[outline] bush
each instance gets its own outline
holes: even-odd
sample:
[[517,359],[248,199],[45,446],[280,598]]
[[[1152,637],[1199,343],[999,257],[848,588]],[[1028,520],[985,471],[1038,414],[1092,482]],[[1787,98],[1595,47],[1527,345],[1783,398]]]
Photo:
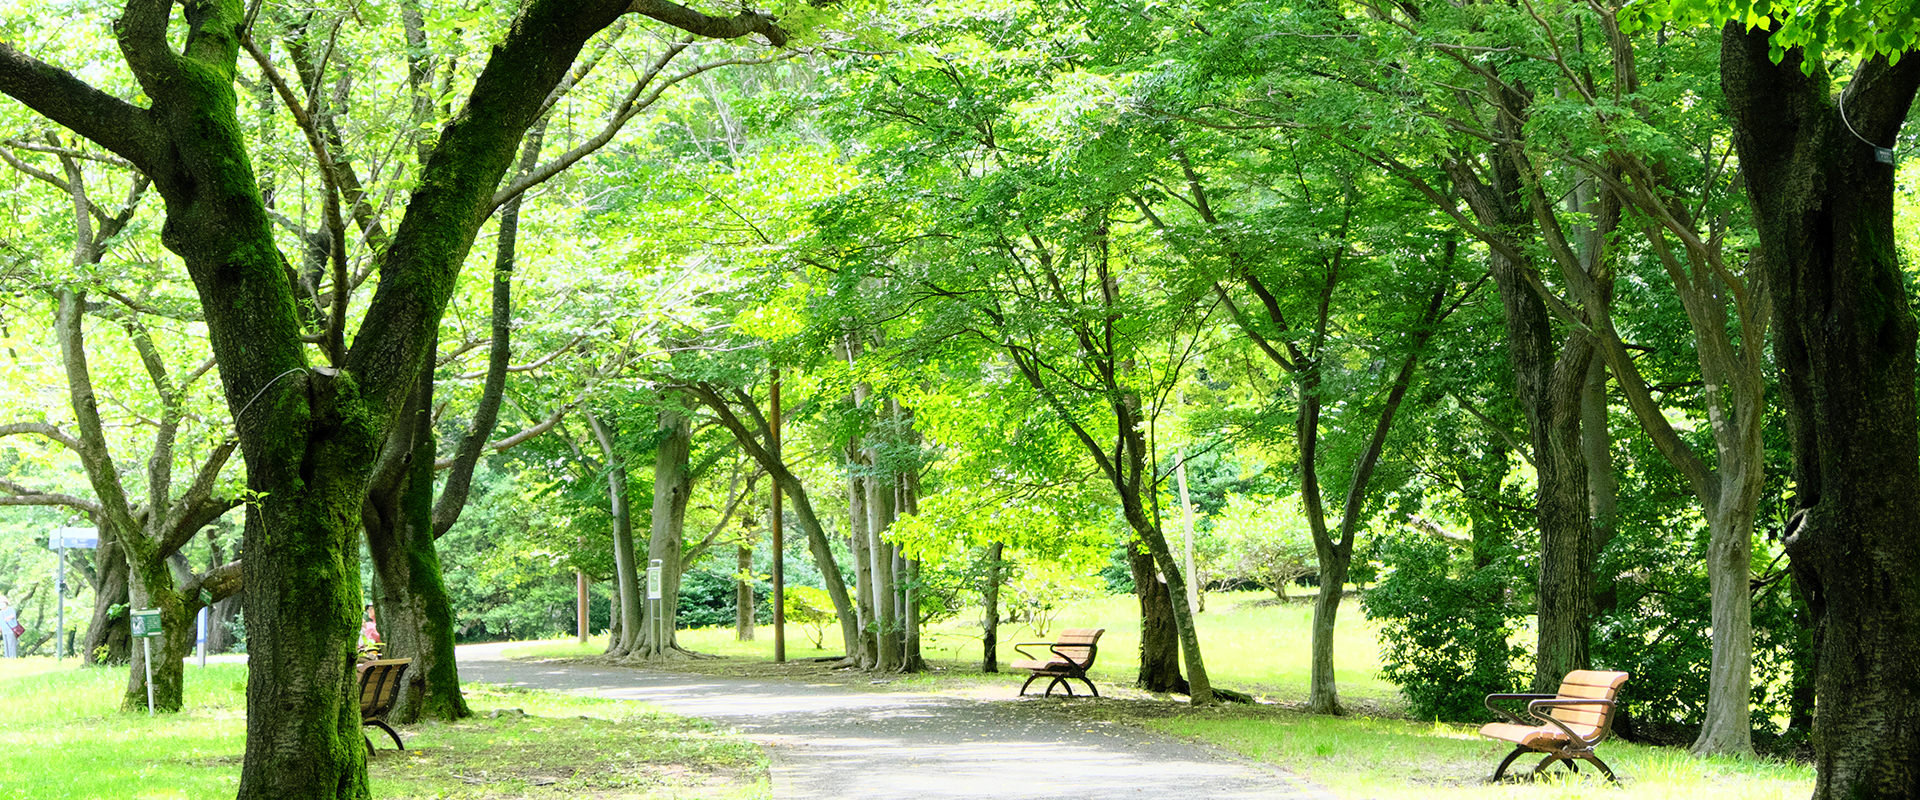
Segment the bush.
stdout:
[[1375,587],[1363,594],[1363,607],[1368,618],[1381,622],[1383,676],[1401,688],[1417,718],[1470,722],[1488,717],[1482,703],[1486,694],[1511,691],[1524,684],[1524,676],[1513,666],[1525,651],[1508,641],[1526,611],[1509,602],[1510,588],[1524,583],[1526,577],[1517,553],[1506,547],[1484,566],[1475,566],[1466,548],[1418,533],[1384,537],[1380,544],[1381,556],[1391,568]]

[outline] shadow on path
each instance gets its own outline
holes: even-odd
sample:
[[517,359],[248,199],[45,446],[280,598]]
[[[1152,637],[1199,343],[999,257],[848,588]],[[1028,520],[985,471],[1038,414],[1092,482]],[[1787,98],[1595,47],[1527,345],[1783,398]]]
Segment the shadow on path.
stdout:
[[1010,702],[913,693],[865,691],[840,685],[781,680],[688,675],[603,665],[507,661],[498,655],[507,645],[460,646],[458,656],[463,680],[645,701],[677,714],[700,717],[736,728],[771,750],[773,796],[792,799],[1027,800],[1194,797],[1216,800],[1319,800],[1332,796],[1276,769],[1120,724],[1077,722],[1044,713],[1041,704],[1056,701]]

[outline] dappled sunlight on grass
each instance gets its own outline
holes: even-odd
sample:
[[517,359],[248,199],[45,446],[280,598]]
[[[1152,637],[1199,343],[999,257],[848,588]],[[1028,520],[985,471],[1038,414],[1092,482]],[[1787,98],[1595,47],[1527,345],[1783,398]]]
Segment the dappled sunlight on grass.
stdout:
[[[619,797],[624,798],[766,798],[766,759],[758,747],[703,722],[670,717],[638,703],[471,686],[467,695],[478,717],[455,723],[428,723],[400,728],[409,750],[396,752],[382,735],[368,767],[376,797],[387,798]],[[220,664],[186,669],[185,711],[153,717],[117,709],[128,676],[124,668],[78,668],[72,659],[59,667],[48,663],[24,666],[0,661],[0,750],[0,800],[95,800],[102,798],[202,799],[234,796],[245,746],[244,664]]]
[[[1301,600],[1276,604],[1266,592],[1238,592],[1209,594],[1206,611],[1197,617],[1205,660],[1213,683],[1285,702],[1304,702],[1310,677],[1311,605]],[[1012,643],[1046,640],[1068,627],[1106,627],[1092,678],[1104,688],[1132,684],[1138,669],[1138,606],[1132,595],[1109,595],[1063,603],[1039,623],[1002,623],[999,659],[1002,666],[1019,656]],[[1404,707],[1397,688],[1382,679],[1374,629],[1363,617],[1356,599],[1344,601],[1336,629],[1336,681],[1343,700],[1359,706],[1391,710]],[[923,635],[922,653],[942,672],[931,677],[903,676],[898,684],[931,686],[1000,685],[1013,676],[979,674],[980,632],[973,610],[927,628]],[[703,654],[766,661],[773,659],[772,626],[759,626],[754,641],[738,642],[731,627],[681,630],[676,638],[683,647]],[[605,651],[604,634],[581,646],[573,639],[521,643],[502,652],[508,658],[593,658]],[[837,626],[825,631],[825,647],[817,650],[796,625],[788,625],[787,654],[790,661],[841,654]]]

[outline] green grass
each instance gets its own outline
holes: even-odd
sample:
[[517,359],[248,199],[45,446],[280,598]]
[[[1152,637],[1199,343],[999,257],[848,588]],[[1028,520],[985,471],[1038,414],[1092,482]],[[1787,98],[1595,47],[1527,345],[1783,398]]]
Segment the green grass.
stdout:
[[[1309,681],[1311,605],[1301,602],[1274,604],[1264,592],[1214,593],[1207,598],[1207,611],[1197,617],[1206,665],[1213,683],[1284,702],[1304,702]],[[1000,664],[1019,657],[1008,643],[1045,640],[1065,627],[1106,627],[1092,676],[1098,684],[1120,686],[1131,683],[1138,669],[1139,623],[1137,602],[1128,594],[1093,598],[1063,605],[1042,631],[1029,624],[1012,623],[1001,626]],[[1344,701],[1364,707],[1395,709],[1405,706],[1396,687],[1381,678],[1374,628],[1361,615],[1357,601],[1345,601],[1336,630],[1336,681]],[[906,684],[1006,683],[1006,676],[979,676],[980,631],[972,615],[931,626],[923,633],[923,653],[930,662],[944,669],[942,675],[905,677]],[[683,630],[676,635],[682,646],[698,652],[733,658],[772,660],[772,625],[758,627],[755,641],[737,642],[732,627]],[[511,658],[580,658],[598,655],[605,647],[604,637],[594,637],[583,647],[571,639],[528,643],[505,651]],[[837,625],[825,630],[823,647],[816,649],[804,628],[787,625],[787,654],[790,660],[841,653]]]
[[[1455,726],[1382,718],[1329,718],[1267,708],[1232,707],[1192,710],[1178,715],[1139,721],[1147,728],[1219,746],[1299,774],[1328,788],[1340,797],[1376,800],[1473,800],[1510,798],[1514,800],[1785,800],[1809,797],[1813,781],[1811,766],[1753,759],[1697,759],[1676,748],[1651,747],[1610,740],[1596,751],[1623,780],[1623,788],[1608,786],[1589,770],[1565,779],[1490,786],[1483,782],[1511,747],[1476,735],[1472,726]],[[1522,757],[1510,771],[1528,772],[1541,759]]]
[[[469,685],[467,695],[478,717],[456,723],[426,723],[401,729],[409,749],[397,752],[379,731],[369,771],[374,796],[384,798],[764,798],[769,796],[766,759],[759,747],[702,722],[659,714],[638,703]],[[187,668],[185,712],[155,717],[116,709],[127,678],[124,670],[54,665],[50,658],[0,662],[0,793],[0,800],[89,800],[103,797],[158,800],[232,796],[237,788],[244,742],[244,665],[221,664]]]

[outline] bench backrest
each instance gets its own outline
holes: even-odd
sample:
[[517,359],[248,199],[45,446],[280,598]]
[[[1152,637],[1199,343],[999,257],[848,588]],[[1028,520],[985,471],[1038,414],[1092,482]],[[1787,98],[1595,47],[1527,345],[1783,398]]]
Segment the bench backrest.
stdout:
[[399,691],[402,679],[411,659],[388,659],[364,662],[358,665],[359,677],[359,701],[363,718],[380,717],[392,708]]
[[1097,643],[1105,629],[1064,629],[1052,647],[1057,655],[1070,659],[1083,669],[1090,668],[1097,653]]
[[[1629,676],[1626,672],[1576,670],[1568,673],[1556,694],[1563,698],[1615,700],[1620,687]],[[1565,724],[1575,733],[1586,739],[1591,739],[1598,733],[1609,728],[1614,706],[1592,705],[1554,708],[1547,713]]]

